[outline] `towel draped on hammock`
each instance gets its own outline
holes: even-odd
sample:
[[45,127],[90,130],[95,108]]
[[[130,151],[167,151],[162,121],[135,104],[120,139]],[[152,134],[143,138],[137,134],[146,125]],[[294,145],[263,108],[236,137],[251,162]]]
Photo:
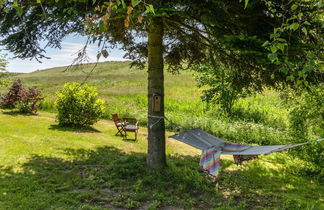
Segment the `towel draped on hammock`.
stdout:
[[[216,182],[218,179],[220,164],[220,155],[223,154],[234,155],[234,163],[240,165],[243,161],[250,160],[255,158],[259,155],[265,155],[274,152],[280,151],[291,148],[307,144],[310,142],[296,144],[282,145],[256,146],[237,144],[224,141],[200,129],[196,128],[169,137],[177,140],[192,146],[198,149],[202,150],[202,153],[199,166],[200,165],[204,171],[211,175]],[[320,139],[316,141],[319,142],[324,139]]]
[[[218,181],[218,177],[220,166],[220,156],[222,152],[240,152],[245,150],[251,147],[251,146],[226,142],[222,142],[221,144],[212,146],[202,151],[201,159],[199,164],[202,169],[213,177],[215,181]],[[243,161],[252,159],[258,156],[254,155],[249,155],[246,157],[240,157],[243,155],[234,155],[234,159],[236,164],[241,164]]]

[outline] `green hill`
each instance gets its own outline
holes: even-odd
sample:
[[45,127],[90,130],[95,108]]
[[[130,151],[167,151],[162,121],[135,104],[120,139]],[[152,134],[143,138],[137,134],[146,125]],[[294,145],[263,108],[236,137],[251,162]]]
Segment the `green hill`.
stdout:
[[[263,95],[257,95],[240,101],[237,105],[237,113],[230,119],[223,116],[216,106],[206,110],[206,105],[200,100],[201,92],[196,86],[196,82],[193,76],[193,72],[185,71],[178,74],[165,73],[165,111],[168,118],[177,123],[187,127],[200,127],[221,137],[234,141],[265,144],[289,142],[289,135],[282,131],[287,127],[287,108],[283,105],[274,91],[268,91]],[[135,117],[139,119],[142,125],[146,125],[147,121],[146,115],[147,111],[147,75],[146,70],[130,69],[130,62],[107,62],[101,63],[93,70],[94,63],[71,68],[63,67],[38,71],[27,74],[18,75],[14,78],[20,78],[26,86],[35,86],[42,91],[46,98],[41,108],[46,111],[55,112],[54,104],[55,96],[55,92],[61,88],[67,82],[75,81],[80,82],[86,82],[98,88],[100,95],[107,103],[107,111],[105,118],[110,119],[112,113],[117,113],[122,116],[126,116]]]

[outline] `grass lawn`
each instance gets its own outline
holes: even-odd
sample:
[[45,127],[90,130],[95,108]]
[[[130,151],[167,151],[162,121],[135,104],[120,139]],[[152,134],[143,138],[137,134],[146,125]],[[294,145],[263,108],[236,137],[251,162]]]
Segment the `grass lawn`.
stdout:
[[116,129],[111,121],[102,120],[91,129],[64,129],[56,126],[55,115],[51,113],[42,112],[35,116],[22,115],[6,110],[0,110],[0,209],[122,209],[126,208],[145,209],[189,209],[286,209],[324,209],[323,184],[304,176],[297,176],[290,173],[300,163],[283,152],[262,157],[246,163],[242,166],[235,166],[232,162],[230,156],[225,156],[221,163],[222,169],[218,186],[198,168],[200,151],[173,140],[167,139],[168,168],[163,170],[149,170],[145,165],[145,160],[147,145],[145,128],[141,127],[138,141],[123,141],[121,137],[114,136]]

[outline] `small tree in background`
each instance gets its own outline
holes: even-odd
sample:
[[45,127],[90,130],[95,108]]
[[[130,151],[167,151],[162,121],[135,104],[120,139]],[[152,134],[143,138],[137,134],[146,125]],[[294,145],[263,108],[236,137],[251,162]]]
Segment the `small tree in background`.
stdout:
[[1,49],[0,52],[0,87],[6,86],[6,84],[7,84],[5,79],[3,78],[5,77],[7,72],[6,69],[7,65],[7,61],[3,55],[1,53]]
[[20,79],[16,79],[18,80],[15,80],[10,88],[8,93],[4,96],[3,95],[1,105],[6,108],[15,108],[16,106],[16,105],[20,99],[20,96],[21,94],[24,90]]
[[98,93],[96,88],[91,86],[78,84],[80,83],[72,82],[74,83],[66,83],[61,91],[56,93],[57,97],[56,104],[58,112],[58,117],[59,125],[73,127],[88,126],[92,125],[98,121],[105,111],[104,100],[98,99]]
[[43,98],[41,94],[36,88],[32,88],[26,89],[24,88],[20,79],[16,79],[18,80],[15,80],[10,88],[8,93],[3,97],[2,96],[2,101],[0,104],[1,105],[6,108],[18,108],[19,111],[23,113],[35,113],[39,110],[38,102],[39,102],[44,99]]
[[27,90],[24,89],[20,94],[20,99],[17,104],[16,106],[19,110],[20,112],[27,113],[35,113],[38,111],[39,107],[38,102],[43,100],[44,99],[39,91],[35,88],[30,88]]

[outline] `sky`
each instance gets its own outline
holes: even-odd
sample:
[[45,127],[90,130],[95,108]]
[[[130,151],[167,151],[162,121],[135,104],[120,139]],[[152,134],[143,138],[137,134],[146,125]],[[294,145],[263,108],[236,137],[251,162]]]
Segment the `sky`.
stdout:
[[[22,59],[14,58],[13,59],[14,55],[8,51],[2,50],[2,53],[7,54],[6,58],[9,63],[6,69],[10,72],[28,73],[33,71],[51,68],[54,67],[64,66],[71,65],[73,61],[77,56],[77,52],[82,49],[86,41],[86,37],[74,35],[71,35],[62,41],[62,49],[57,49],[49,48],[45,49],[46,51],[46,55],[52,59],[43,59],[41,63],[34,59],[33,60],[27,59]],[[124,61],[123,57],[124,53],[122,50],[116,49],[111,50],[107,59],[102,57],[99,62],[108,61]],[[87,52],[90,58],[90,62],[96,62],[97,49],[96,45],[89,45]]]

